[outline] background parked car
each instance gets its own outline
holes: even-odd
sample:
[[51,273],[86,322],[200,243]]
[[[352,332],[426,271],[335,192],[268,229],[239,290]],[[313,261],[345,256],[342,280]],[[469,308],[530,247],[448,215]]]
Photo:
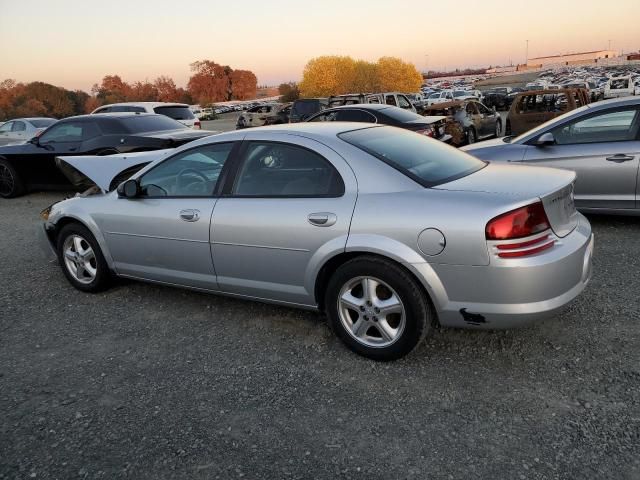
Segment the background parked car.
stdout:
[[322,110],[328,107],[328,100],[325,98],[307,98],[303,99],[299,99],[294,101],[291,108],[289,120],[290,123],[295,123],[303,121]]
[[524,92],[517,95],[512,104],[506,119],[506,135],[519,135],[549,120],[559,116],[567,112],[583,106],[590,102],[589,96],[585,89],[563,89],[559,90],[537,90]]
[[517,162],[524,165],[545,166],[576,171],[575,198],[576,206],[588,212],[640,214],[640,185],[637,180],[640,164],[640,98],[630,97],[593,103],[565,114],[518,137],[481,142],[463,149],[477,157],[492,162]]
[[416,112],[415,108],[409,99],[405,94],[398,92],[386,92],[382,93],[350,94],[332,96],[328,98],[329,107],[334,107],[343,105],[360,104],[385,104]]
[[38,135],[48,127],[57,121],[57,119],[41,117],[35,118],[21,118],[10,120],[0,126],[0,145],[25,142]]
[[309,118],[307,122],[331,122],[336,121],[355,122],[374,123],[393,126],[413,131],[448,143],[452,137],[445,132],[445,116],[422,116],[396,107],[377,104],[355,104],[327,109]]
[[502,133],[502,121],[500,115],[494,110],[487,107],[480,102],[475,100],[468,100],[464,101],[457,101],[437,104],[426,108],[425,115],[441,115],[453,120],[447,123],[446,132],[451,135],[452,139],[451,143],[457,146],[474,143],[481,139],[495,137],[499,137]]
[[277,122],[283,118],[284,114],[281,115],[281,111],[289,108],[290,104],[267,104],[254,107],[244,112],[238,117],[236,125],[237,129],[252,127],[263,126],[269,124],[268,122]]
[[154,113],[164,115],[177,121],[190,128],[197,129],[201,129],[201,124],[199,119],[197,119],[187,104],[160,102],[127,102],[105,105],[94,110],[92,114],[121,112],[150,113]]
[[27,143],[0,147],[0,196],[7,198],[21,195],[31,190],[72,189],[72,183],[56,166],[54,159],[60,155],[105,155],[172,148],[202,137],[216,133],[209,131],[195,131],[172,119],[162,115],[152,114],[116,113],[118,114],[86,115],[66,118],[58,121],[48,128],[39,136],[33,138]]
[[453,101],[453,94],[451,90],[444,90],[437,92],[433,93],[427,98],[426,102],[428,106],[439,103],[443,103]]
[[604,89],[604,98],[608,99],[621,97],[634,95],[634,86],[631,75],[626,76],[610,78]]

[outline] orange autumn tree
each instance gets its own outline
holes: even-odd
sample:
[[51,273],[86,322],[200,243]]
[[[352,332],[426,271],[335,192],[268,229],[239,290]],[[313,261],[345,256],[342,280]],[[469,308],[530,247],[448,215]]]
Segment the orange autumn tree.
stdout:
[[410,92],[418,91],[422,83],[422,76],[413,65],[394,57],[383,57],[375,63],[360,60],[356,60],[346,56],[322,56],[309,61],[305,67],[300,85],[300,92],[303,97],[327,96],[348,93],[393,91]]

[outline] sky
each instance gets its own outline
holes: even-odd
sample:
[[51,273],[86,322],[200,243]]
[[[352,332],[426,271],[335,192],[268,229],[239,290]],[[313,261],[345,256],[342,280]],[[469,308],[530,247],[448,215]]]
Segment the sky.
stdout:
[[421,0],[227,0],[0,0],[0,81],[9,78],[24,82],[42,81],[67,88],[88,90],[105,75],[118,74],[126,81],[153,80],[160,75],[172,76],[178,86],[186,86],[190,73],[189,64],[197,60],[208,59],[233,68],[251,70],[257,75],[259,84],[276,85],[285,81],[298,81],[308,60],[321,55],[347,55],[372,62],[383,56],[395,56],[415,64],[418,69],[448,69],[524,62],[529,39],[529,58],[564,53],[607,49],[627,52],[640,50],[640,0],[617,0],[608,4],[600,0],[538,0],[534,2],[517,0],[458,0],[454,2]]

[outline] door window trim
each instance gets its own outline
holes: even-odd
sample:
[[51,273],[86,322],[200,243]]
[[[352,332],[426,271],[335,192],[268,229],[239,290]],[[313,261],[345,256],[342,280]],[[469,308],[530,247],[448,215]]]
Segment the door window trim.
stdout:
[[138,197],[137,199],[177,199],[200,198],[220,198],[223,185],[225,184],[228,173],[240,147],[240,141],[224,141],[195,146],[191,148],[183,150],[174,154],[160,162],[144,172],[137,178],[138,184],[143,177],[166,162],[178,156],[197,149],[209,146],[228,144],[233,144],[228,157],[222,169],[211,194],[205,195],[166,195],[168,196],[157,195],[151,196],[147,195]]
[[[586,115],[571,118],[561,123],[555,125],[536,135],[523,144],[528,145],[535,146],[539,137],[546,133],[550,133],[554,130],[561,128],[573,122],[577,123],[581,121],[587,120],[599,115],[615,113],[621,111],[636,110],[636,115],[640,116],[640,107],[637,105],[628,105],[626,106],[619,106],[608,109],[601,109]],[[584,143],[568,143],[556,145],[554,146],[586,145],[592,145],[598,143],[611,143],[632,142],[640,140],[640,128],[639,128],[635,138],[627,140],[613,140],[600,142]],[[640,117],[635,118],[640,122]]]
[[[284,199],[307,198],[340,198],[344,196],[346,192],[346,188],[344,180],[335,166],[320,153],[310,148],[297,144],[288,142],[273,140],[243,140],[232,165],[229,169],[227,177],[224,180],[224,184],[220,197],[231,198],[266,199]],[[337,177],[341,187],[339,194],[331,194],[291,195],[240,195],[233,193],[239,178],[239,174],[247,159],[246,155],[252,143],[271,144],[278,144],[287,146],[291,146],[306,150],[316,155],[327,164]]]

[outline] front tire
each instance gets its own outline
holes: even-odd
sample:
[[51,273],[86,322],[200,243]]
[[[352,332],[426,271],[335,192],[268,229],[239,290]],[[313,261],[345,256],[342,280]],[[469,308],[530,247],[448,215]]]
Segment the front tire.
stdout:
[[470,145],[474,143],[476,143],[477,138],[476,136],[475,129],[472,127],[468,129],[467,134],[467,143]]
[[502,128],[501,121],[498,120],[496,123],[495,128],[495,138],[499,138],[501,136],[502,132]]
[[430,302],[416,280],[400,266],[388,260],[369,256],[362,256],[349,261],[337,269],[328,283],[325,307],[332,330],[352,351],[374,360],[387,361],[398,359],[408,354],[421,342],[431,330],[434,316]]
[[12,198],[20,196],[25,193],[24,183],[11,163],[7,159],[0,158],[0,197],[7,198]]
[[106,262],[97,241],[88,229],[82,225],[73,222],[63,227],[58,236],[57,243],[57,251],[60,264],[67,279],[78,290],[91,293],[102,291],[108,287],[110,279],[110,273]]

